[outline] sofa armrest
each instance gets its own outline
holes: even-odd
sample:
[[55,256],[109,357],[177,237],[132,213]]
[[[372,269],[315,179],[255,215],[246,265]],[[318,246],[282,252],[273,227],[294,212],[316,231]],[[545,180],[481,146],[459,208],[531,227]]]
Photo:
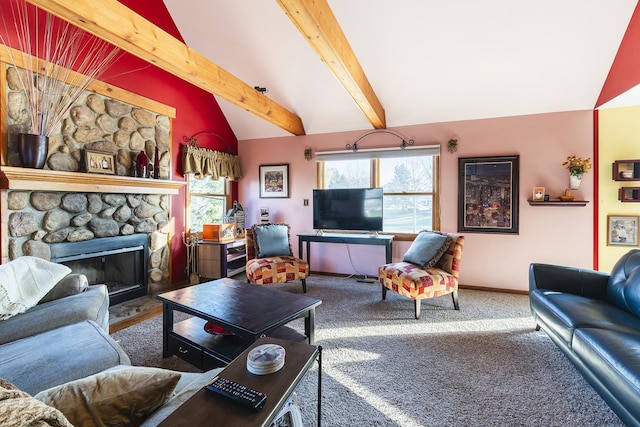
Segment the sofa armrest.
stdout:
[[529,270],[529,282],[530,292],[536,289],[542,289],[560,291],[593,298],[606,299],[608,280],[609,282],[609,274],[604,273],[593,270],[547,264],[531,263]]
[[0,321],[0,344],[2,344],[41,333],[52,329],[86,320],[92,320],[106,331],[109,327],[109,299],[107,287],[101,284],[91,286],[84,292],[37,305],[23,313],[17,315],[5,320]]
[[38,304],[46,303],[47,302],[83,292],[88,288],[88,282],[87,278],[84,274],[70,273],[62,279],[40,300]]

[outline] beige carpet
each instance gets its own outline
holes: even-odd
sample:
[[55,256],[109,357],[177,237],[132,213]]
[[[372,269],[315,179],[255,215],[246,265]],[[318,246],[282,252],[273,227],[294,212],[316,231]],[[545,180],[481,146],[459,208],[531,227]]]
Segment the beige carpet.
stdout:
[[[316,344],[323,346],[323,374],[322,413],[325,426],[622,426],[621,422],[543,332],[536,332],[529,310],[527,296],[470,290],[460,290],[460,311],[454,311],[450,296],[423,301],[421,319],[414,320],[412,301],[389,292],[386,301],[382,301],[379,284],[358,283],[355,279],[313,276],[308,279],[308,295],[324,301],[316,310]],[[129,354],[134,364],[189,370],[195,369],[175,356],[164,360],[161,354],[161,318],[157,317],[113,334]],[[305,425],[314,426],[316,421],[317,366],[304,377],[297,391],[302,401]],[[299,282],[275,286],[280,291],[302,293]],[[296,321],[295,326],[302,328],[302,321]]]

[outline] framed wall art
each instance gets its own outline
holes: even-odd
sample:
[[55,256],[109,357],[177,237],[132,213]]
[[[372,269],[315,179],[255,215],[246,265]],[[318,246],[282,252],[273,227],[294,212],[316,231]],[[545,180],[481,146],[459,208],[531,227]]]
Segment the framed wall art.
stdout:
[[607,238],[607,244],[613,246],[638,246],[638,226],[639,216],[624,216],[608,215]]
[[459,169],[458,232],[493,233],[505,233],[518,234],[519,194],[519,155],[511,156],[459,158]]
[[112,174],[113,176],[116,172],[116,157],[114,154],[84,150],[85,158],[86,172],[93,173]]
[[259,170],[260,198],[289,198],[289,164],[279,164],[277,165],[260,165]]

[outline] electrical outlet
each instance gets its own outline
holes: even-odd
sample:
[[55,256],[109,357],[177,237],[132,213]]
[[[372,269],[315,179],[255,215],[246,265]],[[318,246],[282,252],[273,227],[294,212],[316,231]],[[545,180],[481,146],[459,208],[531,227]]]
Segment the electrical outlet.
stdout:
[[309,204],[309,199],[303,199],[303,204],[304,206],[308,206]]

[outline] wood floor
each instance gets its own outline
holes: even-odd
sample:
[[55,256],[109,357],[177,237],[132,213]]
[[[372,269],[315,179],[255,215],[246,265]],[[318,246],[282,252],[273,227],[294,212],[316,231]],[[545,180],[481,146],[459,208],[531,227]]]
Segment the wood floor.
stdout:
[[162,313],[162,306],[161,302],[150,296],[145,296],[111,306],[109,309],[109,333],[113,333],[158,315]]

